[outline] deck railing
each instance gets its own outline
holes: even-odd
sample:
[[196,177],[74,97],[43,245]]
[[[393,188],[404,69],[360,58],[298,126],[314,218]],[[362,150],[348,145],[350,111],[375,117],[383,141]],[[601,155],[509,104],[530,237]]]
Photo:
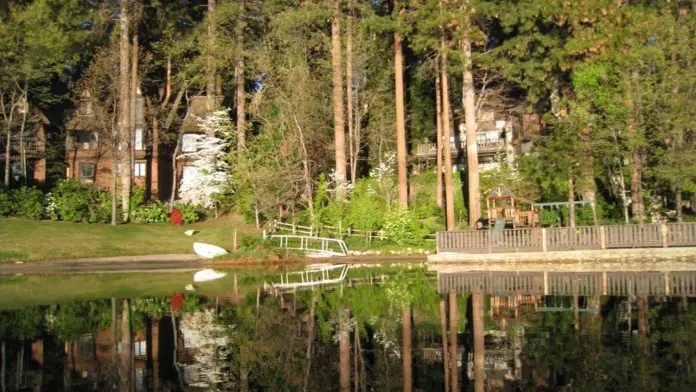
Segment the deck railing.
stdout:
[[696,223],[675,223],[669,224],[594,226],[555,228],[527,228],[496,230],[485,230],[461,232],[437,232],[437,252],[482,253],[497,253],[603,249],[696,246]]
[[[505,139],[499,138],[501,139],[481,139],[477,140],[477,151],[480,153],[502,151],[505,147]],[[425,156],[436,155],[437,151],[437,143],[424,143],[417,145],[417,156]],[[460,151],[466,152],[466,142],[459,142],[457,143],[451,142],[450,146],[452,153],[457,153]]]

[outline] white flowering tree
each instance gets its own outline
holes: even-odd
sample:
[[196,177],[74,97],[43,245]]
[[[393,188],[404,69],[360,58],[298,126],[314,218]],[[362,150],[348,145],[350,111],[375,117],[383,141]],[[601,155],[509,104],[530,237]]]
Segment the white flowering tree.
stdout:
[[396,153],[393,151],[388,151],[378,165],[370,171],[370,177],[376,180],[376,189],[370,186],[368,190],[371,194],[377,195],[383,199],[389,209],[395,201],[397,189],[396,169]]
[[199,120],[199,127],[206,133],[198,135],[190,135],[191,146],[187,152],[179,156],[191,159],[193,169],[182,177],[179,192],[179,196],[181,201],[206,208],[214,208],[224,195],[231,193],[229,186],[229,176],[232,168],[227,158],[229,153],[229,147],[233,142],[233,127],[227,110],[221,110]]
[[190,378],[189,385],[194,387],[207,388],[211,390],[218,390],[215,386],[221,386],[229,383],[229,376],[225,369],[228,364],[225,359],[229,355],[228,348],[234,336],[233,326],[222,325],[217,319],[214,311],[210,309],[205,310],[199,310],[192,314],[186,314],[181,318],[180,329],[183,336],[185,347],[195,349],[194,363],[189,366]]

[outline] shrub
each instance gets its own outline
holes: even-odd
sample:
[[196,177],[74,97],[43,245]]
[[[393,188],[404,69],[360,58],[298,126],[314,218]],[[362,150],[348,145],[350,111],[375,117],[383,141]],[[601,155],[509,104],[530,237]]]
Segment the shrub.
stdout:
[[415,213],[407,209],[397,207],[388,212],[383,229],[388,240],[400,245],[409,244],[415,244],[422,241],[422,237],[421,226]]
[[55,203],[55,216],[62,220],[72,222],[88,222],[96,220],[96,215],[97,208],[92,205],[100,203],[100,192],[95,188],[83,185],[76,181],[72,180],[62,180],[57,183],[51,194],[51,203]]
[[169,220],[168,206],[158,201],[142,205],[140,205],[131,212],[132,221],[135,223],[157,224],[162,223],[167,223]]
[[6,217],[12,214],[13,209],[13,205],[11,196],[8,190],[0,188],[0,216]]
[[185,224],[189,224],[197,222],[200,218],[200,217],[194,206],[190,204],[180,203],[176,203],[174,207],[181,212],[181,218]]
[[44,201],[44,196],[42,192],[35,187],[22,187],[12,192],[13,213],[17,216],[26,219],[38,220],[42,218],[44,209],[43,205]]
[[[112,200],[111,193],[104,191],[94,190],[96,198],[94,200],[89,206],[89,214],[88,223],[107,223],[111,222],[112,204]],[[122,219],[122,210],[119,203],[117,206],[116,218],[119,223]]]

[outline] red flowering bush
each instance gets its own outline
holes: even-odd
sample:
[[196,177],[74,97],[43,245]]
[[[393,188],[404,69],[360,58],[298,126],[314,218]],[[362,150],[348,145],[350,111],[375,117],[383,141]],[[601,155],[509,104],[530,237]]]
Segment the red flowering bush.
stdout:
[[173,225],[183,225],[184,223],[183,219],[182,218],[182,214],[180,210],[178,209],[173,209],[171,213],[170,214],[170,223]]

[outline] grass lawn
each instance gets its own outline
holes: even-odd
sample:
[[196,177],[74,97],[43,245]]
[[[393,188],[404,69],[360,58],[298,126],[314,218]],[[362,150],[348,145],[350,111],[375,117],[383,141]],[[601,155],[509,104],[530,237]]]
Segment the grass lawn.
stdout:
[[[197,241],[214,244],[231,250],[234,227],[239,228],[240,240],[242,235],[254,235],[249,227],[233,217],[222,217],[218,219],[184,226],[126,224],[114,226],[106,224],[92,224],[46,221],[34,221],[14,219],[0,219],[0,237],[2,241],[0,248],[0,261],[29,260],[45,260],[67,258],[185,253],[192,253],[192,244]],[[197,234],[191,237],[184,235],[184,231],[190,229],[199,230]]]

